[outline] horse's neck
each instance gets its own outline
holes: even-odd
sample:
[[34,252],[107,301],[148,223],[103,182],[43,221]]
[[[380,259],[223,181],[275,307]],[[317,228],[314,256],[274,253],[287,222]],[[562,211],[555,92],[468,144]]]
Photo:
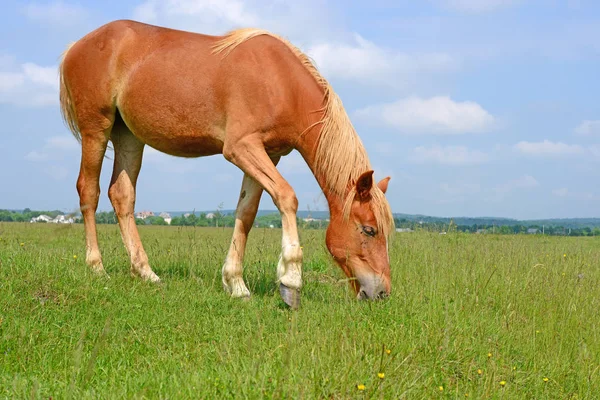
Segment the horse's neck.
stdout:
[[327,200],[331,217],[333,218],[341,215],[343,207],[343,198],[337,193],[330,190],[330,176],[328,176],[327,172],[334,173],[336,172],[328,170],[320,172],[316,165],[316,154],[320,130],[320,125],[316,125],[301,136],[296,145],[296,150],[298,150],[311,170],[324,195]]

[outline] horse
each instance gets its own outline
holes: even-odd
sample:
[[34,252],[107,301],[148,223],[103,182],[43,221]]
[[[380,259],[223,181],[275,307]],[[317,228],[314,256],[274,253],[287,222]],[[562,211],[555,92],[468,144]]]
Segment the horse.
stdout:
[[293,189],[276,168],[278,160],[295,149],[301,154],[320,186],[328,203],[331,218],[326,233],[326,247],[346,275],[357,299],[379,299],[389,296],[391,288],[388,242],[394,229],[393,215],[385,195],[390,177],[374,184],[373,173],[366,151],[349,118],[338,95],[305,54],[284,38],[261,29],[238,29],[219,37],[159,27],[129,20],[117,20],[100,27],[68,46],[63,54],[59,69],[61,113],[66,124],[81,145],[81,162],[77,185],[85,232],[87,265],[95,272],[105,274],[97,238],[95,217],[100,191],[99,178],[109,141],[114,151],[114,164],[108,195],[117,216],[122,238],[129,256],[131,274],[153,282],[161,281],[151,268],[136,227],[134,213],[137,181],[146,145],[174,157],[200,157],[220,154],[244,172],[236,213],[231,243],[222,268],[222,286],[234,299],[251,296],[242,276],[245,247],[263,190],[270,195],[282,217],[282,248],[277,268],[277,280],[281,297],[290,308],[299,308],[302,282],[302,254],[296,220],[298,201]]

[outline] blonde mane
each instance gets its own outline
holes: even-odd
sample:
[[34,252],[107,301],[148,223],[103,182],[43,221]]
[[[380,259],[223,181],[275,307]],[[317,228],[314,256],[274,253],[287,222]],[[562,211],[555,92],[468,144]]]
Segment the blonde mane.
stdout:
[[[324,92],[323,118],[316,124],[322,125],[317,146],[315,160],[315,173],[326,178],[328,190],[338,196],[343,203],[343,212],[344,218],[348,219],[353,201],[356,195],[356,189],[355,184],[361,174],[372,169],[366,151],[349,118],[344,108],[341,100],[327,81],[320,73],[308,56],[284,38],[264,30],[248,28],[233,31],[228,33],[213,46],[213,54],[223,53],[224,57],[231,53],[237,46],[254,37],[262,35],[268,35],[284,43],[294,54],[322,88]],[[372,198],[371,205],[377,221],[379,231],[388,236],[393,232],[394,224],[393,215],[384,194],[374,183],[371,192]]]

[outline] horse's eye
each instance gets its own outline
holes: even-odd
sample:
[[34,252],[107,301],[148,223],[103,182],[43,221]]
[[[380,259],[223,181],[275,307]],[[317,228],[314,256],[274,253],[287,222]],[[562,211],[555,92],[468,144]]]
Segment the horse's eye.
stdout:
[[374,228],[369,226],[363,226],[362,229],[363,233],[364,233],[369,236],[374,237],[376,234],[376,232]]

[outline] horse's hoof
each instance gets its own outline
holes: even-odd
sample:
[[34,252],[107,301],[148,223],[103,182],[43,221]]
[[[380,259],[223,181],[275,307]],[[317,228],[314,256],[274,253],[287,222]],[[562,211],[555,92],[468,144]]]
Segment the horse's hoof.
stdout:
[[291,309],[296,310],[300,307],[300,290],[291,288],[283,284],[281,282],[279,286],[280,290],[280,294],[282,299]]
[[110,279],[110,277],[107,273],[102,265],[102,264],[98,265],[93,265],[90,267],[93,274],[98,277],[108,279]]

